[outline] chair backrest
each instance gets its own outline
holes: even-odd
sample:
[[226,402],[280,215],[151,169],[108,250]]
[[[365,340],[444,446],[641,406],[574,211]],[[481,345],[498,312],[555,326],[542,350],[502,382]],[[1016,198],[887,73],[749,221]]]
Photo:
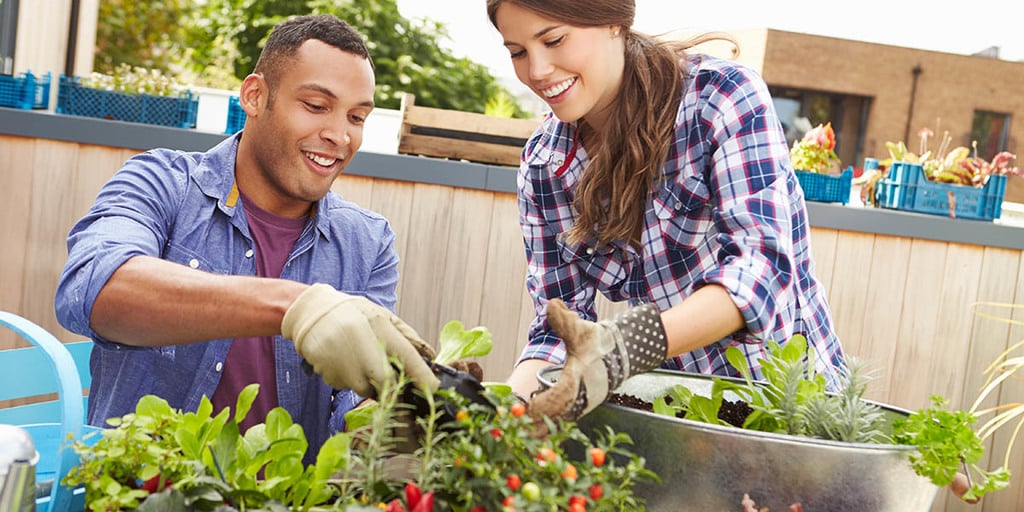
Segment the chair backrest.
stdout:
[[[4,368],[0,375],[0,400],[34,397],[59,391],[59,380],[38,377],[54,373],[52,363],[47,353],[36,346],[0,351],[0,368]],[[0,409],[0,424],[19,425],[37,423],[59,423],[62,419],[61,400],[47,400]],[[91,339],[63,344],[70,354],[83,389],[89,388],[91,382],[89,360],[93,344]],[[83,410],[87,408],[88,396],[83,396]]]
[[58,400],[4,409],[0,409],[0,423],[24,426],[33,436],[40,459],[37,468],[37,479],[52,477],[54,481],[49,498],[38,507],[41,512],[66,512],[72,508],[73,492],[58,483],[69,470],[78,464],[79,456],[66,445],[68,439],[82,439],[86,403],[82,390],[89,386],[90,376],[88,361],[92,346],[92,341],[64,344],[39,326],[24,318],[8,312],[0,311],[0,326],[8,328],[31,343],[33,347],[0,351],[0,399],[31,397],[54,392],[58,394]]

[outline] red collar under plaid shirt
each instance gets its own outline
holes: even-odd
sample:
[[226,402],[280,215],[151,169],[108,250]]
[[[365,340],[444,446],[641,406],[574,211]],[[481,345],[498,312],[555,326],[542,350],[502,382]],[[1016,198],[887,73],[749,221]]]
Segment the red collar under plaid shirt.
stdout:
[[783,343],[796,333],[805,335],[818,372],[825,375],[832,390],[840,383],[837,369],[845,366],[840,342],[835,333],[823,288],[815,278],[804,199],[790,165],[788,147],[765,83],[755,71],[732,62],[708,57],[689,57],[689,70],[662,181],[655,186],[647,203],[641,254],[622,242],[603,247],[565,242],[564,233],[575,223],[571,202],[575,188],[589,160],[577,137],[575,125],[549,115],[525,146],[518,181],[519,207],[528,263],[527,285],[538,313],[529,330],[529,341],[520,359],[542,359],[558,363],[565,361],[564,346],[546,323],[545,307],[550,298],[559,298],[589,321],[596,319],[595,294],[598,290],[611,300],[655,304],[663,311],[679,303],[696,289],[713,282],[727,289],[744,317],[747,329],[706,347],[667,360],[664,367],[708,374],[739,376],[725,358],[725,348],[734,344],[744,351],[757,379],[762,377],[758,361],[765,353],[764,338]]

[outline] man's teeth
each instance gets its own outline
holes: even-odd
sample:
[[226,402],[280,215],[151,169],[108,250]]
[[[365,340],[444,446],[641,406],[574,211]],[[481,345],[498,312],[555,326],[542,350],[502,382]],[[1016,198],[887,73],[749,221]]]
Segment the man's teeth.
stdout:
[[576,77],[572,77],[552,87],[545,89],[541,91],[544,96],[549,98],[556,96],[560,94],[570,87],[576,81]]
[[313,161],[319,165],[324,166],[330,166],[334,164],[338,159],[322,157],[318,155],[311,153],[305,153],[306,157]]

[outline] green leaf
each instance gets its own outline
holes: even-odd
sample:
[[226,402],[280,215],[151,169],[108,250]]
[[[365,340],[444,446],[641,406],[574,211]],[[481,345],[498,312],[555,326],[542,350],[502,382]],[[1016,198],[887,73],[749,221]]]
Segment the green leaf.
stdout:
[[252,383],[244,387],[237,398],[234,419],[235,423],[241,423],[247,415],[256,399],[259,389],[259,383]]
[[440,333],[439,340],[440,349],[434,361],[443,364],[449,364],[454,361],[474,357],[480,357],[489,354],[493,347],[493,343],[490,331],[484,327],[476,327],[466,331],[461,321],[453,320],[444,325]]
[[174,489],[168,489],[163,492],[151,494],[141,503],[137,510],[139,512],[179,512],[186,509],[185,501],[185,497],[181,492]]
[[354,431],[365,427],[371,424],[373,420],[374,414],[377,408],[377,402],[370,402],[349,410],[345,415],[345,421],[347,430]]

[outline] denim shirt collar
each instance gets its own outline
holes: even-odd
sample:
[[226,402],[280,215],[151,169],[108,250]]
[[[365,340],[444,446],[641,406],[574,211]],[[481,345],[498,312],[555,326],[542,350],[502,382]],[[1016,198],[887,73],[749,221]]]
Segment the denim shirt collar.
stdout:
[[[209,150],[193,172],[193,178],[199,189],[208,196],[217,199],[218,208],[226,215],[234,220],[238,209],[239,192],[235,180],[235,167],[239,142],[243,132],[240,131],[234,135],[225,139]],[[314,205],[312,215],[315,227],[322,236],[326,237],[330,229],[330,224],[326,213],[332,205],[335,198],[329,192]]]

